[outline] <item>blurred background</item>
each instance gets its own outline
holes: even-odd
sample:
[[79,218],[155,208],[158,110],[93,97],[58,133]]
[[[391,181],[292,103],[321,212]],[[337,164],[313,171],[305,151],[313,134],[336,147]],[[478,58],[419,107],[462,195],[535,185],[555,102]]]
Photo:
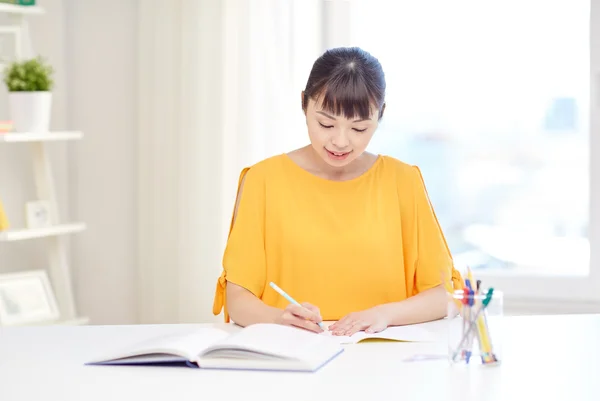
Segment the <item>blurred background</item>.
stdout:
[[[124,324],[214,321],[212,301],[227,235],[240,169],[261,159],[305,145],[308,141],[299,98],[314,60],[327,48],[358,45],[380,59],[387,77],[387,111],[369,150],[420,165],[433,204],[459,269],[469,266],[480,279],[503,290],[508,314],[600,312],[600,266],[592,245],[600,239],[598,162],[589,155],[600,154],[600,145],[591,133],[598,130],[595,78],[600,71],[599,44],[600,7],[595,0],[421,1],[341,0],[37,0],[41,12],[26,16],[33,53],[43,55],[55,68],[51,129],[82,131],[82,140],[48,144],[62,220],[85,222],[85,231],[64,237],[76,311],[58,323]],[[25,227],[24,204],[36,197],[29,146],[0,143],[0,199],[13,230]],[[0,274],[47,268],[47,237],[24,241],[0,241]],[[0,92],[0,119],[10,119],[5,93]]]

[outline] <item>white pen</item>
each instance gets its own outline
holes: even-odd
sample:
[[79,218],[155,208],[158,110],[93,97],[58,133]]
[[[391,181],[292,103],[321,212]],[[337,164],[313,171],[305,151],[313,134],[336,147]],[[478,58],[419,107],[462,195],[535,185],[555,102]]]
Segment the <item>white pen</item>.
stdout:
[[[295,300],[273,282],[270,282],[270,286],[277,292],[281,295],[291,303],[303,307],[300,303]],[[318,325],[324,330],[326,329],[324,324],[322,323],[324,322],[319,322]]]

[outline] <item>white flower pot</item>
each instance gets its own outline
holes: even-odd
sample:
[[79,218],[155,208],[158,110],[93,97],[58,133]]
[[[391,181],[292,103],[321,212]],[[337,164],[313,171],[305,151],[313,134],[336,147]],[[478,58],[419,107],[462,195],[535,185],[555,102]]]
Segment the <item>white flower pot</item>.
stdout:
[[14,125],[15,132],[48,132],[50,123],[51,105],[52,96],[51,92],[9,92],[9,98],[10,118]]

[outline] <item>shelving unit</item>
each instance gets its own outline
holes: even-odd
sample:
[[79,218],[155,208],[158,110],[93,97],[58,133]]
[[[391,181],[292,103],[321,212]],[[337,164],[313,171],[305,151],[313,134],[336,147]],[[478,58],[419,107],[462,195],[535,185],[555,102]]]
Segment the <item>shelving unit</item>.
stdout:
[[84,223],[73,223],[69,224],[62,224],[49,227],[30,229],[23,229],[0,231],[0,242],[6,242],[33,239],[71,234],[77,233],[85,230],[86,227]]
[[20,15],[39,15],[44,13],[44,9],[39,6],[24,6],[2,3],[0,3],[0,13],[8,13]]
[[41,228],[25,228],[0,231],[0,242],[11,242],[38,239],[46,239],[48,243],[48,272],[61,314],[61,320],[57,322],[48,322],[48,324],[84,324],[89,321],[87,317],[78,316],[75,305],[73,293],[71,271],[68,261],[66,245],[64,236],[79,233],[86,229],[85,223],[79,222],[63,223],[59,216],[52,171],[45,143],[49,141],[81,139],[84,135],[80,132],[53,132],[49,133],[18,133],[2,134],[0,143],[5,143],[9,146],[27,145],[31,146],[37,199],[48,201],[50,206],[50,226]]
[[[0,243],[8,243],[38,239],[44,239],[47,243],[48,274],[60,311],[60,320],[38,323],[36,324],[52,324],[67,325],[86,324],[90,319],[77,314],[73,293],[71,271],[68,261],[65,236],[82,232],[87,228],[84,222],[62,222],[59,215],[56,194],[51,165],[46,146],[47,142],[67,141],[80,140],[84,137],[81,131],[57,131],[55,132],[20,132],[0,133],[0,145],[11,146],[30,146],[32,153],[32,159],[37,199],[47,201],[50,208],[49,212],[50,226],[41,228],[16,228],[0,232]],[[26,16],[43,14],[44,10],[38,6],[22,6],[0,3],[0,13],[10,13],[16,23],[9,26],[0,26],[0,30],[8,31],[15,30],[15,59],[34,57],[30,41]]]
[[45,142],[56,141],[77,140],[83,138],[83,133],[79,131],[62,131],[60,132],[38,133],[24,132],[26,133],[12,133],[0,134],[0,142],[12,143],[17,142],[32,142],[41,141]]
[[37,323],[35,324],[36,326],[51,325],[69,326],[80,325],[84,325],[88,323],[89,323],[89,318],[85,317],[80,317],[82,318],[78,318],[69,320],[61,320],[57,322]]

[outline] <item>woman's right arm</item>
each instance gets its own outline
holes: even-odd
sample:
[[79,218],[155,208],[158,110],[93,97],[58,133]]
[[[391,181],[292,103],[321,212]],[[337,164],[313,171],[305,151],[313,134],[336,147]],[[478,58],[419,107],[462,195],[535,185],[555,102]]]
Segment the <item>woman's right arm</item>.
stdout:
[[226,288],[226,296],[229,315],[234,322],[242,326],[246,326],[257,323],[275,323],[282,313],[280,309],[273,307],[267,305],[245,288],[229,281]]
[[318,325],[322,320],[319,309],[315,306],[308,303],[303,303],[302,306],[291,304],[284,310],[267,305],[249,291],[235,283],[227,282],[227,301],[229,314],[232,320],[237,324],[244,327],[252,324],[261,323],[274,323],[299,327],[316,332],[320,332],[324,331]]
[[[232,220],[232,229],[238,221],[242,224],[241,230],[231,234],[229,244],[230,248],[227,259],[230,270],[228,276],[233,276],[247,285],[251,285],[255,292],[264,285],[264,251],[262,243],[253,243],[260,237],[262,216],[264,205],[255,185],[248,189],[249,193],[243,193],[247,175],[244,175],[240,182]],[[300,306],[291,304],[284,310],[267,305],[251,291],[243,286],[228,280],[226,275],[226,299],[228,314],[235,323],[244,326],[259,323],[275,323],[300,327],[317,332],[323,331],[318,325],[321,320],[320,312],[316,307],[307,303]],[[243,195],[247,195],[245,201],[250,203],[241,204]],[[234,275],[231,270],[231,266],[235,266]],[[235,251],[243,249],[239,254]]]

